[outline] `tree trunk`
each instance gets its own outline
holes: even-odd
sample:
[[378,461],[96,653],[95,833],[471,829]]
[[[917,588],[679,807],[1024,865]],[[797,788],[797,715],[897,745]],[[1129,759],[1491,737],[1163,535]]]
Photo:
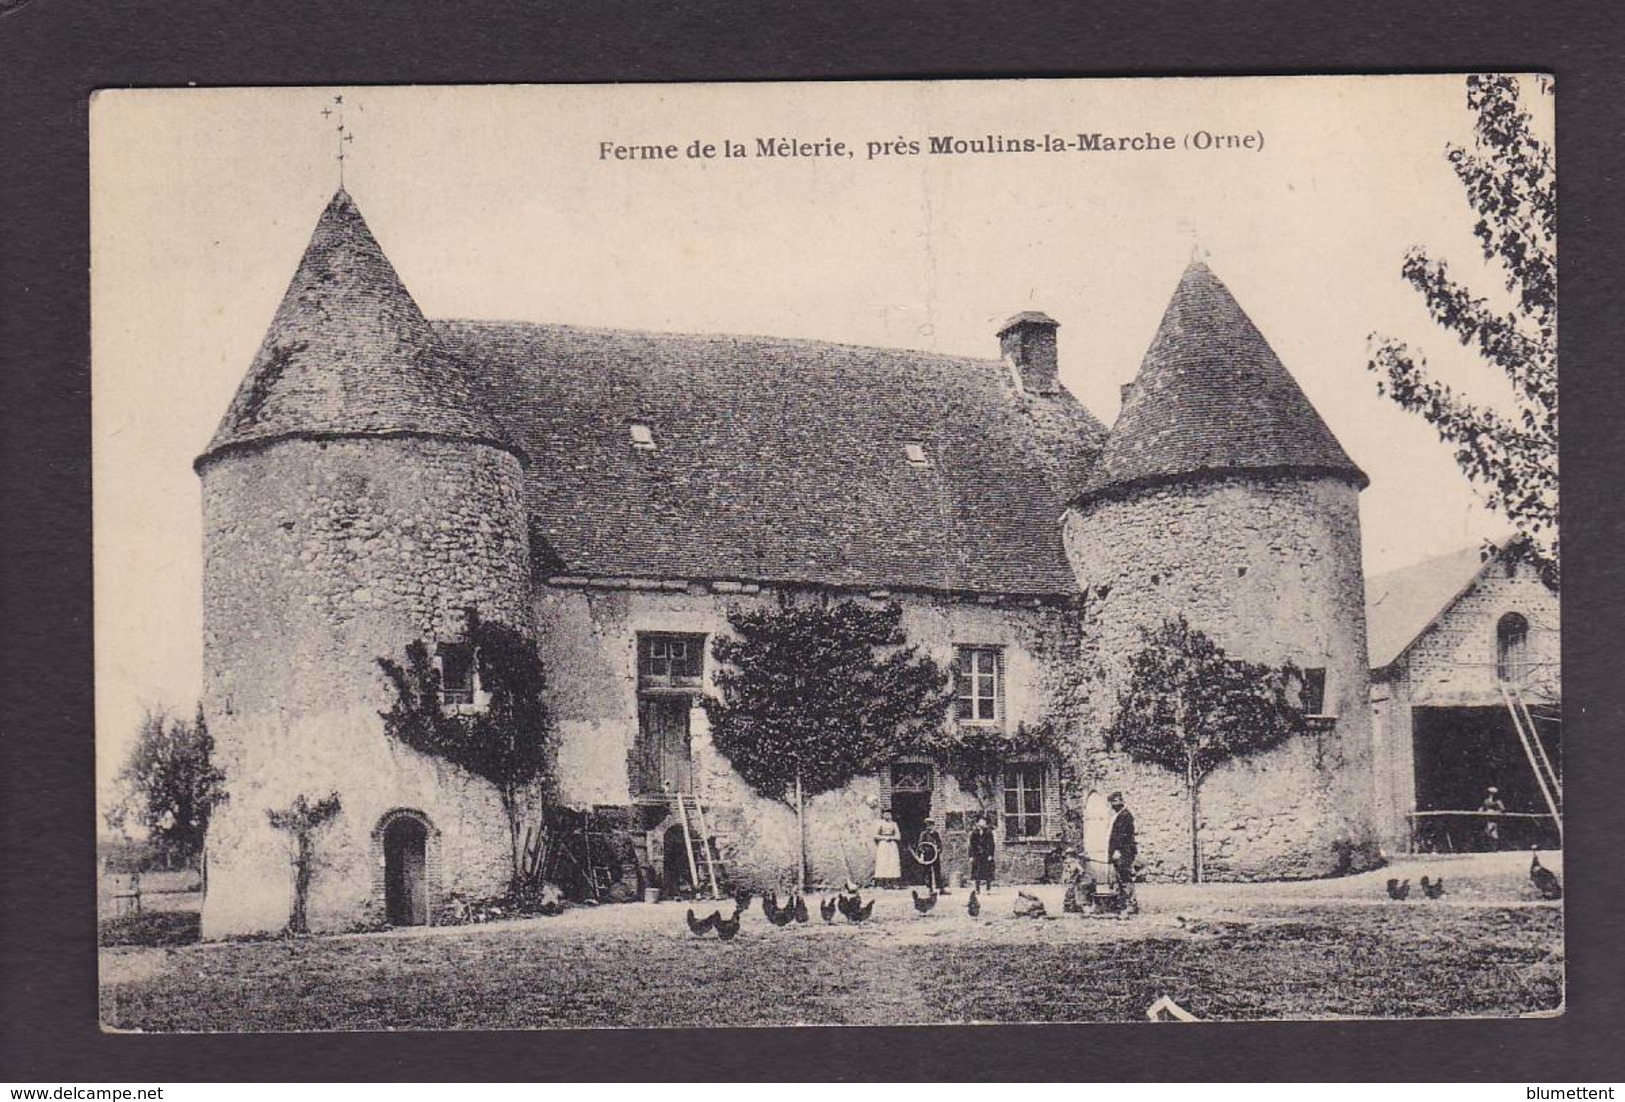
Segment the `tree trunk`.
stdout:
[[1203,883],[1202,857],[1199,834],[1199,803],[1198,784],[1193,761],[1187,761],[1187,790],[1190,814],[1191,855],[1192,866],[1192,883]]
[[510,833],[510,850],[511,866],[510,889],[514,895],[518,895],[522,887],[521,860],[519,849],[519,818],[517,797],[503,800],[507,814]]
[[290,918],[290,931],[296,934],[308,933],[307,904],[313,854],[309,827],[297,834],[297,846],[295,892],[293,912]]
[[795,780],[796,810],[798,833],[798,889],[805,893],[806,885],[806,837],[802,781],[800,769],[798,765]]

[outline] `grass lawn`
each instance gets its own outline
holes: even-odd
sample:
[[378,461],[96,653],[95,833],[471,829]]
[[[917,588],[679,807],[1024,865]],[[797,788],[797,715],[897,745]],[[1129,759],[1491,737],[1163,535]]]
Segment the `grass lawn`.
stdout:
[[[1397,869],[1321,884],[1141,886],[1144,914],[1124,919],[1068,915],[1036,921],[1011,916],[1014,888],[995,891],[975,921],[964,912],[964,892],[944,898],[932,915],[916,917],[907,893],[884,893],[869,925],[822,925],[773,929],[753,905],[735,942],[690,936],[680,903],[573,909],[561,917],[485,926],[174,948],[107,948],[102,951],[102,1020],[107,1027],[151,1031],[707,1026],[1143,1020],[1151,1002],[1166,994],[1199,1017],[1219,1019],[1513,1015],[1557,1010],[1562,1000],[1562,914],[1559,906],[1531,902],[1515,854],[1415,866],[1450,878],[1446,899],[1388,902],[1381,885]],[[1058,913],[1060,889],[1037,889]]]

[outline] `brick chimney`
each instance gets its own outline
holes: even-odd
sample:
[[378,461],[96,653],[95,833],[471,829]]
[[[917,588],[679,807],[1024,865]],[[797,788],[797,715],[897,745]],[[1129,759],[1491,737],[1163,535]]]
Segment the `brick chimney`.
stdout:
[[997,334],[1003,359],[1014,371],[1024,391],[1031,394],[1052,395],[1059,391],[1057,348],[1058,323],[1043,313],[1029,311],[1018,314],[1006,321]]

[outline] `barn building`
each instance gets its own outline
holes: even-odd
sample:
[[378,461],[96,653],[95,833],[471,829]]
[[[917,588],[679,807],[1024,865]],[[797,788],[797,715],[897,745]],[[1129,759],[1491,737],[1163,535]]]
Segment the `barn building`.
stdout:
[[943,828],[950,867],[961,865],[971,816],[983,811],[997,823],[1001,878],[1037,880],[1058,843],[1088,841],[1106,791],[1124,788],[1137,812],[1148,876],[1184,876],[1189,854],[1181,779],[1107,751],[1100,739],[1140,628],[1179,611],[1239,657],[1304,666],[1311,735],[1215,774],[1203,792],[1209,873],[1222,877],[1317,876],[1367,866],[1376,856],[1358,493],[1366,482],[1249,318],[1205,263],[1186,270],[1111,433],[1058,382],[1058,323],[1041,313],[1019,313],[988,339],[1000,356],[984,359],[756,336],[683,335],[425,318],[347,192],[327,205],[255,359],[196,469],[202,481],[204,524],[204,704],[230,788],[209,832],[205,937],[274,930],[286,923],[292,886],[288,840],[266,813],[338,792],[342,811],[319,835],[308,908],[312,929],[433,922],[456,900],[499,894],[511,861],[507,816],[490,784],[386,737],[380,716],[392,698],[377,664],[419,638],[436,647],[448,707],[480,706],[466,651],[466,609],[536,636],[559,729],[558,797],[627,857],[608,889],[621,894],[691,880],[681,839],[698,802],[724,868],[742,884],[777,884],[797,863],[799,831],[788,807],[756,796],[712,745],[700,701],[715,674],[709,648],[735,611],[795,598],[897,603],[909,641],[958,674],[953,724],[1052,726],[1063,735],[1060,753],[1011,756],[991,800],[966,791],[943,761],[906,756],[809,803],[805,832],[813,881],[867,877],[872,821],[891,809],[908,835],[929,815]]
[[[1472,547],[1369,579],[1367,594],[1377,786],[1377,821],[1386,852],[1457,852],[1495,846],[1560,845],[1555,816],[1561,812],[1561,683],[1559,598],[1534,565],[1516,556]],[[1487,835],[1491,822],[1477,815],[1491,786],[1508,815]]]

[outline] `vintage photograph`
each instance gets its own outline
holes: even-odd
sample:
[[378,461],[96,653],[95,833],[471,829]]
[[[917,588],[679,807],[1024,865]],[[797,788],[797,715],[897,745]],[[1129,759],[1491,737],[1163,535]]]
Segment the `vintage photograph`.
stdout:
[[141,1032],[626,1028],[1549,1016],[1565,1005],[1553,82],[1540,74],[676,85],[104,90],[91,102],[92,366],[100,1003],[103,1030]]

